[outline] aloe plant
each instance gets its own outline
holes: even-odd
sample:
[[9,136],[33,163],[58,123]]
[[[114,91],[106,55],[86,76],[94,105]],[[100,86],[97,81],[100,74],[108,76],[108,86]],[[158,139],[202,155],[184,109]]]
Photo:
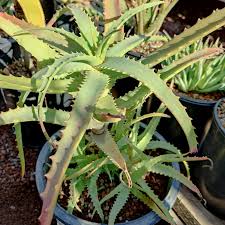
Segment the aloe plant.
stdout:
[[[160,29],[162,25],[164,20],[169,13],[179,0],[166,0],[161,3],[161,4],[151,8],[145,10],[137,14],[136,17],[135,23],[136,23],[135,27],[136,31],[134,31],[138,34],[144,34],[148,35],[157,34]],[[136,7],[145,3],[153,2],[156,0],[134,0],[136,1],[132,1],[132,5],[128,7]]]
[[[178,89],[183,92],[188,92],[192,91],[202,93],[214,92],[219,91],[225,91],[225,54],[220,54],[209,59],[202,59],[198,62],[191,65],[184,70],[183,70],[173,78],[174,83],[176,84]],[[218,38],[214,43],[207,39],[206,41],[200,40],[189,46],[180,52],[169,58],[165,62],[161,63],[165,66],[171,64],[176,60],[180,59],[189,54],[201,50],[208,48],[221,48],[221,51],[217,53],[223,53],[223,48],[222,43],[219,42]]]
[[[146,98],[154,93],[172,113],[181,125],[187,138],[191,153],[197,150],[196,136],[189,117],[177,98],[160,77],[163,73],[157,75],[151,67],[164,60],[178,51],[221,26],[225,25],[225,9],[216,12],[190,29],[166,44],[161,48],[141,61],[137,61],[124,57],[127,52],[147,40],[151,42],[151,36],[136,35],[122,40],[116,44],[113,43],[116,32],[123,26],[126,21],[137,13],[161,3],[155,2],[142,5],[126,12],[113,23],[103,37],[99,33],[91,20],[82,10],[71,5],[58,12],[56,17],[67,11],[72,12],[80,31],[80,36],[74,34],[61,29],[48,27],[40,28],[3,13],[0,14],[0,28],[10,35],[38,60],[38,71],[32,78],[18,77],[0,75],[0,87],[17,90],[21,92],[17,108],[0,114],[0,125],[28,121],[39,121],[43,132],[48,140],[57,150],[51,158],[52,162],[50,170],[46,175],[47,181],[45,190],[41,195],[43,202],[42,213],[40,217],[41,224],[50,225],[59,192],[71,159],[77,153],[79,144],[87,130],[91,130],[94,136],[99,135],[100,141],[96,136],[96,141],[100,148],[121,172],[122,177],[128,188],[142,176],[143,169],[136,174],[129,170],[127,163],[118,148],[109,149],[107,143],[101,143],[102,139],[107,139],[116,146],[115,141],[107,136],[100,136],[109,134],[104,131],[105,124],[114,123],[121,127],[115,136],[119,137],[122,133],[123,129],[118,122],[126,117],[132,116],[132,112],[143,104]],[[46,93],[51,94],[69,93],[75,98],[70,114],[54,109],[49,109],[44,103]],[[110,92],[116,81],[130,76],[139,81],[140,85],[136,89],[117,99],[113,99]],[[45,130],[44,122],[65,124],[65,128],[62,132],[62,137],[60,141],[52,141]],[[198,60],[200,56],[195,54],[190,56],[182,64],[178,63],[164,71],[167,77],[171,77],[190,64],[190,60]],[[28,107],[23,104],[31,91],[39,94],[37,106]],[[148,128],[141,136],[137,146],[138,149],[145,149],[147,141],[152,138]],[[201,58],[212,52],[210,48],[205,52],[201,52]],[[160,167],[159,170],[166,171],[165,167]],[[153,126],[157,125],[158,121],[154,120]],[[142,196],[140,192],[136,191],[136,195]],[[17,136],[22,135],[17,132]],[[135,135],[134,140],[138,139]]]
[[[90,131],[83,139],[78,146],[79,151],[74,154],[71,160],[71,166],[66,171],[66,175],[65,179],[69,181],[70,198],[69,196],[67,209],[70,214],[75,210],[82,212],[78,204],[84,190],[86,190],[91,198],[94,208],[90,212],[93,217],[96,212],[102,221],[111,225],[115,224],[116,219],[118,219],[118,215],[128,200],[129,196],[133,195],[145,203],[152,210],[163,219],[171,224],[175,224],[167,208],[146,182],[145,177],[149,172],[157,174],[162,174],[171,178],[176,179],[200,195],[199,191],[191,181],[186,177],[173,168],[171,162],[206,160],[208,158],[202,157],[202,158],[183,156],[177,148],[165,141],[161,140],[155,140],[153,136],[160,118],[167,115],[161,113],[165,110],[165,106],[161,106],[157,113],[148,114],[144,116],[140,116],[141,108],[131,111],[132,116],[127,117],[125,120],[114,123],[109,131],[106,125],[97,135],[94,130]],[[112,182],[116,183],[115,187],[101,199],[98,194],[103,187],[99,184],[98,179],[101,174],[107,175]],[[132,181],[132,186],[129,187],[129,182],[121,172],[119,165],[117,165],[118,159],[114,163],[116,152],[123,157],[120,164],[125,162],[130,173],[130,178]],[[102,205],[111,198],[116,198],[112,206],[107,219],[104,214]],[[140,132],[141,121],[146,118],[152,118],[146,127]],[[165,150],[158,156],[151,156],[150,152],[154,152],[158,148]],[[92,149],[96,149],[96,144],[99,149],[96,151]],[[75,169],[73,165],[78,165]]]

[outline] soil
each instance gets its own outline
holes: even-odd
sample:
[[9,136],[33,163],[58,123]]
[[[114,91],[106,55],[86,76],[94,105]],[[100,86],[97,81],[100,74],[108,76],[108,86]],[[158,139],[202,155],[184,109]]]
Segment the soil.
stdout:
[[[139,218],[144,215],[151,211],[148,206],[147,206],[133,195],[131,194],[123,208],[118,215],[116,222],[118,223],[133,220]],[[101,223],[101,219],[96,212],[93,218],[92,215],[94,208],[91,198],[88,194],[88,190],[86,188],[79,199],[78,205],[82,212],[74,210],[73,214],[81,218],[92,222],[96,222]],[[164,176],[152,173],[150,173],[144,178],[148,184],[154,191],[156,195],[158,195],[161,200],[163,200],[167,194],[168,184],[169,178]],[[107,174],[101,174],[98,179],[97,186],[98,184],[99,190],[98,195],[100,200],[108,194],[119,184],[119,180],[116,178],[111,182]],[[63,206],[66,210],[69,196],[69,183],[66,183],[63,188],[62,192],[59,199],[59,204]],[[102,209],[105,217],[105,224],[107,222],[111,208],[116,198],[112,198],[107,201],[102,205]],[[167,223],[163,221],[163,224],[167,224]]]
[[[163,25],[162,30],[165,30],[172,36],[176,35],[182,32],[184,29],[194,25],[197,21],[199,17],[201,19],[208,16],[214,11],[214,10],[223,8],[225,5],[224,3],[216,0],[197,0],[199,1],[193,0],[179,0],[179,1],[171,11],[165,21]],[[224,35],[225,29],[224,27],[212,33],[212,35],[215,39],[218,37],[220,37],[222,41],[225,41],[225,37]]]
[[0,163],[1,167],[0,174],[0,200],[1,204],[0,211],[0,225],[34,225],[38,224],[37,219],[39,215],[41,207],[41,202],[37,193],[34,178],[34,171],[35,163],[38,151],[34,149],[25,149],[26,159],[26,174],[24,178],[21,177],[20,172],[20,166],[16,148],[15,139],[12,128],[9,126],[2,126],[0,129]]
[[[0,210],[0,225],[38,225],[38,218],[40,214],[41,208],[41,201],[38,193],[36,189],[35,180],[34,174],[36,161],[39,151],[38,149],[31,149],[25,148],[26,168],[26,174],[22,179],[20,172],[20,164],[18,156],[18,151],[16,147],[15,136],[13,130],[11,126],[7,125],[8,126],[0,126],[0,201],[1,205]],[[6,109],[3,103],[1,98],[0,100],[0,111],[5,111]],[[54,221],[51,225],[57,225]]]
[[21,58],[17,60],[12,62],[12,64],[8,65],[8,66],[1,70],[0,70],[2,74],[7,75],[11,74],[15,76],[20,76],[31,77],[31,71],[27,68],[26,67],[24,62]]
[[219,119],[220,119],[221,123],[225,130],[225,99],[221,101],[220,105],[219,105],[217,110]]
[[173,89],[176,94],[181,97],[190,97],[194,99],[200,100],[211,101],[216,101],[225,96],[225,93],[223,92],[218,92],[204,93],[190,92],[184,93],[186,92],[182,92],[177,89]]

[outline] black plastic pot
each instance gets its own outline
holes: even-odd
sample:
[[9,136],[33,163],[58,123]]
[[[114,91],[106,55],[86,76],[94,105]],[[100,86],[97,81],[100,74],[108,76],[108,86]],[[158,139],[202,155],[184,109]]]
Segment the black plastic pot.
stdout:
[[[43,192],[44,189],[46,184],[45,174],[47,169],[47,164],[49,161],[49,157],[51,154],[51,148],[48,142],[43,147],[39,155],[36,166],[36,183],[39,193]],[[64,209],[58,204],[57,204],[54,215],[56,219],[60,222],[65,225],[101,225],[98,223],[90,222],[79,218],[73,215],[67,213],[65,209]],[[123,223],[119,223],[118,225],[153,225],[160,221],[160,217],[153,212],[151,212],[138,219]],[[166,206],[169,210],[173,206],[176,200],[178,192],[179,192],[180,184],[177,180],[172,180],[170,188],[168,193],[164,200],[165,207]],[[155,136],[155,137],[160,140],[164,140],[160,134],[159,136],[158,132]],[[177,163],[173,163],[173,167],[179,170],[179,164]],[[53,134],[53,139],[58,138],[58,134],[57,132],[54,136]]]
[[211,126],[207,135],[200,145],[200,149],[199,154],[204,156],[208,156],[213,162],[213,167],[211,170],[209,166],[206,166],[206,163],[202,163],[195,171],[195,175],[197,176],[198,186],[207,202],[207,206],[214,212],[224,217],[225,219],[225,129],[222,127],[221,122],[218,117],[217,109],[221,102],[225,100],[225,97],[217,102],[214,108],[213,114],[213,118]]
[[[213,108],[216,103],[216,101],[210,101],[194,99],[190,97],[182,97],[184,96],[180,97],[180,101],[185,108],[186,106],[186,110],[189,116],[193,119],[192,121],[193,125],[196,129],[195,131],[198,137],[197,139],[199,144],[201,141],[203,137],[204,139],[204,137],[207,132],[207,124],[210,123],[212,116]],[[177,121],[169,111],[165,112],[171,116],[171,118],[162,118],[157,129],[166,139],[168,141],[172,143],[182,150],[184,152],[188,151],[188,144],[185,136],[183,131],[181,127]],[[152,111],[156,111],[160,103],[158,99],[157,98],[153,96],[150,109]]]

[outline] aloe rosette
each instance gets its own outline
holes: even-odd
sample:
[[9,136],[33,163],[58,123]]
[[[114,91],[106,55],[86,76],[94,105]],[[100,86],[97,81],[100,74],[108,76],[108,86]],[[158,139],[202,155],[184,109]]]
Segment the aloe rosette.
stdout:
[[[50,225],[61,184],[64,180],[65,172],[71,159],[78,149],[79,144],[87,130],[91,129],[93,133],[101,131],[107,123],[117,123],[129,115],[129,113],[141,106],[147,97],[154,93],[172,113],[181,125],[187,138],[191,152],[195,151],[197,147],[196,135],[190,119],[178,99],[167,86],[165,81],[151,67],[171,56],[181,49],[191,44],[196,40],[225,24],[225,9],[215,12],[203,21],[199,21],[194,27],[187,30],[141,61],[135,61],[124,56],[127,52],[146,41],[151,41],[151,37],[146,37],[142,35],[137,35],[126,38],[117,43],[113,44],[116,33],[132,16],[146,9],[162,3],[158,0],[129,10],[114,21],[104,36],[99,33],[90,18],[82,10],[71,5],[57,13],[58,16],[69,10],[75,19],[80,32],[79,36],[61,29],[49,27],[40,28],[3,13],[0,14],[0,27],[36,58],[38,62],[38,71],[32,78],[18,77],[0,75],[0,87],[17,90],[21,92],[17,108],[0,114],[0,125],[13,123],[17,125],[25,121],[39,121],[42,129],[46,137],[53,146],[57,148],[56,153],[51,157],[52,165],[49,171],[46,175],[47,179],[46,189],[41,195],[43,199],[43,205],[40,220],[43,225]],[[56,94],[67,93],[73,96],[74,100],[71,112],[64,112],[59,110],[47,108],[44,104],[45,94]],[[129,171],[125,159],[117,147],[113,147],[113,152],[103,144],[100,148],[121,171],[130,189],[133,182],[132,171]],[[117,99],[113,98],[110,92],[116,81],[127,77],[131,77],[139,81],[140,85],[132,91]],[[53,142],[45,130],[44,123],[59,123],[65,125],[60,141]],[[23,105],[30,92],[39,92],[38,105],[30,107]],[[168,77],[174,76],[182,69],[187,67],[188,63],[184,62],[175,64],[173,68],[164,71]],[[146,142],[141,140],[149,140],[149,136],[143,135],[139,143],[137,148],[146,148]],[[188,60],[199,60],[199,55],[190,55]],[[166,167],[151,167],[166,173]],[[19,128],[16,133],[18,140],[21,140],[21,133]],[[210,50],[202,53],[201,57],[206,57]],[[138,185],[145,187],[144,183]],[[112,137],[111,142],[115,142]]]

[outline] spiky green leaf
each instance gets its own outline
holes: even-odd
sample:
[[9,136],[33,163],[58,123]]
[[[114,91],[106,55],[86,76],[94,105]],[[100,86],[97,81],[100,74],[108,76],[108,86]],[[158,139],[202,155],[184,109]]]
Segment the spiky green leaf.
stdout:
[[104,219],[104,216],[103,211],[101,207],[100,201],[98,196],[98,192],[97,181],[100,174],[100,170],[98,170],[91,176],[90,181],[88,185],[88,192],[92,200],[94,206],[96,210],[102,221],[103,223]]
[[[41,86],[42,82],[42,80],[38,79],[34,81],[30,78],[22,77],[16,77],[11,75],[7,76],[3,75],[0,74],[0,76],[1,88],[12,89],[12,90],[23,91],[27,91],[38,92],[38,90]],[[83,80],[83,77],[77,76],[72,79],[70,78],[62,80],[53,80],[50,85],[47,93],[52,94],[68,93],[72,93],[77,91],[79,86]]]
[[166,217],[167,217],[167,221],[171,222],[169,223],[171,224],[173,223],[173,219],[168,210],[164,205],[162,201],[159,198],[154,192],[151,188],[146,182],[145,180],[141,179],[137,182],[139,184],[142,189],[142,191],[146,193],[155,203],[161,210]]
[[92,132],[91,136],[97,145],[112,161],[115,165],[123,171],[126,176],[128,184],[129,185],[131,185],[131,181],[130,177],[125,160],[118,147],[116,143],[111,135],[108,130],[104,130],[101,134],[96,134]]
[[[23,107],[18,107],[15,109],[10,109],[9,111],[3,112],[0,113],[0,125],[4,125],[9,124],[21,122],[38,121],[39,121],[38,115],[38,111],[37,107],[32,106],[32,107],[25,106]],[[61,125],[65,125],[68,120],[70,116],[69,113],[61,110],[52,109],[48,108],[43,108],[44,116],[43,118],[44,122]]]
[[70,197],[68,203],[68,209],[67,211],[71,214],[73,213],[74,207],[75,209],[81,212],[81,210],[77,204],[80,198],[80,197],[86,186],[86,183],[84,179],[80,178],[81,179],[73,180],[71,181],[69,185],[70,185]]
[[189,66],[197,62],[202,59],[206,59],[206,58],[214,56],[219,54],[223,52],[223,49],[219,48],[208,48],[198,51],[195,52],[182,58],[181,59],[174,62],[168,66],[164,67],[162,70],[158,71],[158,72],[163,80],[167,81],[174,77],[175,75],[179,73],[183,70],[187,68]]
[[146,195],[142,192],[138,190],[139,189],[133,187],[131,190],[132,194],[142,201],[145,205],[146,205],[151,209],[164,220],[168,222],[171,222],[167,220],[167,218],[158,206],[154,203],[152,199],[151,199]]
[[50,225],[53,215],[55,206],[57,201],[57,197],[63,181],[65,172],[76,149],[86,130],[87,129],[92,117],[94,108],[99,98],[102,94],[108,83],[108,78],[102,74],[95,72],[90,72],[87,74],[87,78],[84,83],[81,87],[79,91],[76,99],[74,103],[72,111],[66,127],[63,131],[62,137],[58,144],[57,152],[51,157],[52,162],[51,167],[49,171],[46,175],[47,181],[45,189],[41,196],[43,200],[42,212],[40,218],[39,218],[42,225]]
[[[21,176],[24,177],[25,173],[25,157],[23,147],[22,139],[21,124],[19,123],[15,123],[14,125],[16,137],[17,147],[19,152],[19,156],[21,168]],[[1,113],[0,115],[0,121],[1,119]]]
[[164,45],[159,49],[150,54],[149,56],[142,60],[143,65],[144,64],[148,64],[151,68],[164,60],[169,57],[180,51],[184,48],[190,45],[201,38],[216,30],[224,25],[225,25],[225,9],[217,10],[211,14],[211,15],[206,18],[199,21],[193,26],[175,37],[170,41]]
[[7,34],[11,36],[22,46],[36,58],[40,62],[45,62],[55,58],[59,57],[59,54],[45,43],[33,35],[27,32],[24,33],[25,30],[21,27],[20,26],[20,20],[12,16],[10,16],[4,13],[0,13],[0,29],[4,30]]
[[171,112],[175,117],[181,126],[186,136],[191,151],[195,151],[197,147],[196,135],[190,119],[185,110],[185,109],[179,101],[179,100],[167,86],[165,82],[162,81],[158,75],[154,73],[154,71],[150,69],[146,66],[136,61],[123,58],[111,57],[113,58],[107,58],[106,61],[99,67],[115,70],[128,75],[133,78],[139,81],[144,85],[150,89],[165,105]]
[[192,182],[191,180],[190,180],[178,171],[172,167],[167,165],[161,164],[157,164],[152,167],[151,168],[151,172],[159,174],[170,177],[177,180],[186,186],[190,189],[195,192],[200,196],[201,196],[201,194],[198,189]]
[[123,208],[127,201],[130,194],[130,189],[128,187],[124,186],[123,186],[122,190],[121,190],[117,196],[117,197],[114,203],[112,208],[111,208],[109,216],[108,225],[114,225],[115,223],[116,218],[122,208]]
[[80,31],[81,35],[89,44],[91,48],[91,49],[95,49],[97,46],[97,45],[99,34],[94,24],[85,12],[81,11],[83,10],[79,8],[72,4],[68,6],[72,14],[75,19]]
[[165,141],[161,141],[155,140],[157,141],[150,141],[147,147],[150,149],[164,149],[168,151],[176,154],[180,154],[180,150],[178,148],[171,144]]

